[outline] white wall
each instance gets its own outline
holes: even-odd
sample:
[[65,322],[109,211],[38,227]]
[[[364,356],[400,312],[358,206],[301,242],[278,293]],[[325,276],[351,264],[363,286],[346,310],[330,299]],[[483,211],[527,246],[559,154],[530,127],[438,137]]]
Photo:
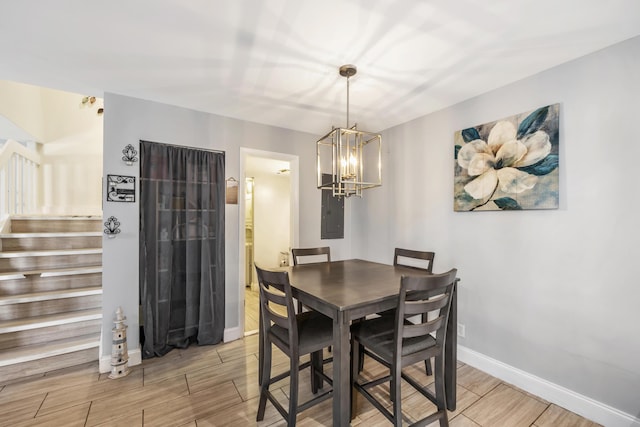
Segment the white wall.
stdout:
[[[637,189],[640,144],[637,137],[640,91],[640,38],[636,38],[384,132],[386,156],[382,191],[372,192],[353,206],[353,256],[390,263],[394,246],[436,251],[435,271],[459,268],[459,322],[466,325],[466,337],[458,343],[473,353],[536,377],[536,381],[558,386],[568,396],[574,394],[573,404],[583,397],[590,403],[579,409],[612,425],[640,425],[640,291],[638,271],[640,228],[637,221],[640,201]],[[560,209],[547,211],[453,212],[454,131],[560,102]]]
[[[102,210],[101,197],[103,133],[103,116],[97,114],[97,106],[102,104],[100,99],[93,107],[86,107],[81,105],[82,95],[7,81],[0,81],[0,113],[33,137],[38,144],[41,161],[38,176],[37,213],[56,215],[100,215]],[[8,136],[0,134],[0,138]]]
[[[144,140],[226,151],[226,177],[240,178],[240,147],[295,155],[299,157],[300,173],[300,213],[299,240],[301,245],[320,245],[320,191],[315,188],[315,135],[231,119],[168,105],[112,94],[105,94],[104,134],[104,174],[135,175],[139,192],[139,162],[131,168],[121,161],[122,150],[128,143],[139,149],[139,140]],[[103,331],[111,331],[113,315],[118,306],[122,306],[128,321],[128,346],[130,353],[139,354],[138,289],[139,193],[135,203],[122,203],[104,202],[103,217],[116,216],[121,223],[121,232],[116,238],[103,240]],[[226,205],[225,247],[226,295],[225,329],[239,328],[240,322],[239,239],[239,224],[244,224],[244,217],[240,222],[238,205]],[[345,239],[332,241],[332,254],[336,252],[336,259],[349,256],[350,242],[347,234]],[[110,355],[111,345],[109,333],[103,333],[102,359]]]
[[284,251],[288,254],[290,250],[290,206],[291,200],[289,175],[279,175],[261,172],[255,173],[254,208],[254,260],[260,266],[266,268],[279,266],[280,252]]

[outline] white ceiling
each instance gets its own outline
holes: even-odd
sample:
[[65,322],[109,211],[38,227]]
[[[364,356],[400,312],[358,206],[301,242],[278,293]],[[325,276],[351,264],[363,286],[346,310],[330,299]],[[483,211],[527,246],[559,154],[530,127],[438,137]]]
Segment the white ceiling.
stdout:
[[379,131],[451,105],[640,34],[640,0],[188,0],[65,0],[3,1],[0,6],[0,78],[102,97],[106,91],[321,135],[334,126],[346,126],[346,80],[338,75],[338,67],[349,62],[358,66],[358,74],[351,79],[350,126],[356,121],[362,130]]

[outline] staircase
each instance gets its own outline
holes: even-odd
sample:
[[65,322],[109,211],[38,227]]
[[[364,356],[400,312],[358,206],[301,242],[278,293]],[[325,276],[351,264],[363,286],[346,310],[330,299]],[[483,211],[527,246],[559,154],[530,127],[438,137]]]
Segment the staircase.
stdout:
[[102,292],[102,219],[98,217],[13,217],[4,228],[11,230],[0,235],[0,386],[7,381],[79,364],[98,360],[102,312],[101,308]]

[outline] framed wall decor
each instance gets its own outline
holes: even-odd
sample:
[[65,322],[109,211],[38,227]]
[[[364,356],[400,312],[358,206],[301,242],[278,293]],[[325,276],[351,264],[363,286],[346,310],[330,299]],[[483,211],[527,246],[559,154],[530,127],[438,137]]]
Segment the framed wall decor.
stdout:
[[496,121],[460,130],[454,134],[454,211],[557,209],[559,204],[559,104],[553,104]]
[[111,175],[107,175],[107,201],[120,202],[135,202],[135,177],[131,176]]

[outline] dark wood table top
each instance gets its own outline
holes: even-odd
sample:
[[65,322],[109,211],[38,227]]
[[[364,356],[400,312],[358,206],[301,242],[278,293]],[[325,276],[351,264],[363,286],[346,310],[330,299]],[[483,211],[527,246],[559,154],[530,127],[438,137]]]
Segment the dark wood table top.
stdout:
[[291,283],[305,304],[309,304],[311,300],[321,300],[324,306],[329,306],[333,310],[341,311],[362,309],[369,314],[377,312],[381,307],[390,308],[396,306],[400,285],[401,275],[419,275],[430,274],[422,270],[399,266],[394,266],[355,259],[322,263],[306,264],[288,268]]

